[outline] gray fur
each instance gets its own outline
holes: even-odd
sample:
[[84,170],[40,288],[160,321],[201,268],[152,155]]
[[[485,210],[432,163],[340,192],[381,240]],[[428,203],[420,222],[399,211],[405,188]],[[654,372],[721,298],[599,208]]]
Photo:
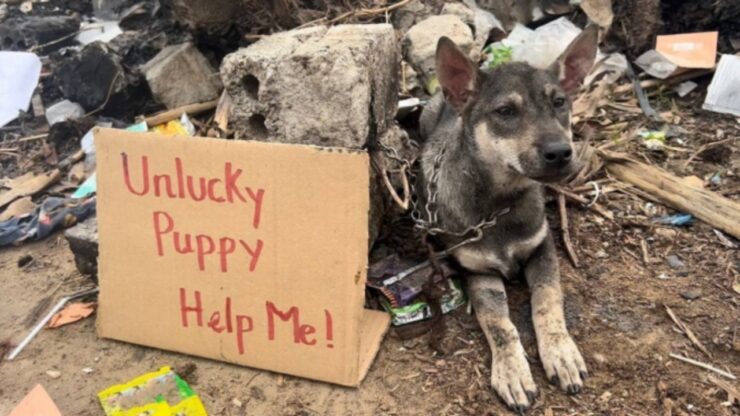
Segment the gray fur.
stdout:
[[[472,272],[468,287],[470,298],[493,353],[491,386],[512,409],[522,410],[531,406],[537,393],[516,329],[509,319],[503,281],[524,273],[532,291],[533,318],[542,362],[548,377],[569,393],[580,392],[586,372],[585,363],[565,327],[556,253],[544,210],[543,183],[561,180],[577,170],[577,163],[568,155],[554,163],[547,154],[553,145],[572,150],[569,92],[560,85],[571,88],[578,85],[592,63],[596,41],[595,29],[586,29],[551,70],[537,70],[524,63],[505,64],[486,72],[476,70],[449,39],[443,38],[438,45],[437,63],[442,91],[429,102],[420,119],[420,129],[424,144],[421,157],[422,172],[418,192],[422,205],[426,202],[425,189],[436,168],[438,226],[451,231],[460,231],[477,224],[504,208],[510,208],[509,213],[499,217],[496,225],[485,230],[482,240],[456,250],[453,255],[461,265]],[[440,243],[448,247],[459,242],[461,238],[440,236]]]

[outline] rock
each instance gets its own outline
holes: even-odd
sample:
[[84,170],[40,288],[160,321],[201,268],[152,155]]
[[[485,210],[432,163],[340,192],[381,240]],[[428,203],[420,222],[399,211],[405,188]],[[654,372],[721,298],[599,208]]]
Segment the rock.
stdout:
[[33,256],[29,254],[25,254],[18,259],[17,264],[18,268],[22,268],[27,265],[33,261]]
[[415,24],[435,14],[433,9],[427,2],[419,1],[411,1],[411,2],[395,10],[391,17],[391,21],[395,29],[404,34]]
[[216,70],[192,43],[188,43],[170,46],[165,48],[142,67],[142,71],[156,100],[171,109],[190,104],[203,102],[218,99],[222,86]]
[[97,218],[93,216],[65,231],[65,236],[74,255],[76,267],[83,275],[88,275],[97,283],[98,240]]
[[686,266],[685,265],[676,255],[667,255],[666,260],[671,268],[676,269],[682,269]]
[[95,42],[85,46],[80,52],[69,50],[63,54],[54,57],[55,65],[54,77],[65,98],[71,101],[79,103],[87,112],[95,111],[103,108],[103,114],[121,117],[125,114],[136,114],[151,97],[142,79],[137,75],[127,73],[121,64],[119,56],[106,44],[99,42]]
[[[22,16],[8,19],[0,24],[0,49],[7,50],[19,50],[24,51],[30,48],[63,38],[78,31],[80,27],[80,19],[76,16]],[[47,52],[74,44],[74,40],[71,36],[68,40],[43,48],[40,52]]]
[[669,240],[673,240],[677,235],[678,234],[676,230],[667,228],[666,228],[659,227],[654,229],[654,231],[655,235],[660,237],[662,239]]
[[50,378],[55,379],[61,377],[61,372],[57,370],[50,370],[46,371],[46,373]]
[[403,54],[406,60],[419,72],[425,77],[435,73],[435,56],[437,43],[440,37],[445,36],[453,40],[464,53],[470,54],[473,43],[473,35],[471,29],[456,15],[441,15],[428,18],[410,28],[403,39]]
[[234,103],[230,121],[235,129],[242,131],[244,138],[279,142],[360,148],[384,132],[393,124],[397,103],[399,61],[393,28],[386,24],[371,25],[341,25],[330,28],[316,27],[279,33],[265,38],[224,58],[221,69],[222,80]]
[[682,297],[687,300],[693,300],[697,299],[702,296],[702,290],[698,288],[693,288],[680,292],[681,297]]
[[598,353],[594,353],[592,357],[593,357],[594,360],[600,364],[605,364],[607,361],[606,357],[602,354]]
[[227,28],[236,22],[245,11],[245,6],[242,0],[212,0],[208,1],[196,0],[172,0],[171,3],[172,10],[177,20],[192,30],[207,32],[225,32]]
[[475,18],[473,10],[461,3],[445,3],[441,10],[441,15],[453,15],[457,16],[466,24],[470,26],[474,26],[474,20]]

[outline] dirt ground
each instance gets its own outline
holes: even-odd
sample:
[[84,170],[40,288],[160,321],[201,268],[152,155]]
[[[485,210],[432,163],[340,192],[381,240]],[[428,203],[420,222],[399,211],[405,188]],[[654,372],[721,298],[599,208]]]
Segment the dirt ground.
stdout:
[[[708,372],[670,358],[669,353],[682,354],[740,375],[740,296],[732,291],[733,278],[737,278],[738,251],[723,246],[708,225],[697,224],[689,228],[653,228],[607,224],[589,211],[571,210],[573,238],[583,265],[574,270],[565,258],[561,259],[568,325],[587,362],[591,374],[584,393],[569,397],[547,384],[537,356],[526,286],[515,282],[509,288],[512,316],[529,356],[542,395],[529,415],[738,415],[740,408],[729,404],[727,393],[712,382]],[[457,415],[510,415],[488,387],[490,353],[474,318],[462,308],[449,316],[444,357],[434,354],[423,337],[404,342],[391,333],[384,341],[376,361],[360,389],[350,389],[97,338],[94,317],[54,330],[43,330],[14,362],[0,361],[0,414],[6,414],[37,382],[44,385],[65,415],[101,415],[96,392],[167,364],[180,371],[200,395],[210,415]],[[44,241],[0,251],[0,287],[4,288],[0,308],[0,340],[18,343],[53,299],[90,285],[76,270],[65,240],[58,234]],[[711,358],[698,351],[670,320],[663,306],[668,305],[708,348]],[[663,259],[668,253],[677,255],[686,266],[675,270]],[[649,263],[644,265],[640,249],[642,239],[647,240]],[[34,261],[19,269],[17,260],[28,253]],[[691,288],[700,291],[695,301],[682,298]],[[62,375],[54,379],[46,373],[57,369]]]

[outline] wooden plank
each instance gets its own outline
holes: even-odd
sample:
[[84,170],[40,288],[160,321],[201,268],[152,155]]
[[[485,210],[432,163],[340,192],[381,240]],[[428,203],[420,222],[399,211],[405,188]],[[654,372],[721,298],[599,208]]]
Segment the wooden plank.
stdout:
[[711,191],[689,186],[680,178],[659,168],[638,162],[622,154],[603,151],[598,152],[607,161],[606,168],[609,173],[621,181],[629,183],[652,195],[665,204],[683,212],[689,213],[701,220],[735,237],[740,239],[740,204]]

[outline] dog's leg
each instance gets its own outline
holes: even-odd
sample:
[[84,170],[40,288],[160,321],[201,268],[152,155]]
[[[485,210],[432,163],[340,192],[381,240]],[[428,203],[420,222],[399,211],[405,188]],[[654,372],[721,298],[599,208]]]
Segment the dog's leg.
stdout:
[[561,388],[571,394],[580,392],[587,374],[585,363],[576,345],[568,333],[565,323],[563,305],[563,296],[559,280],[558,264],[552,236],[549,232],[547,237],[534,253],[525,267],[525,274],[532,293],[531,303],[534,326],[537,338],[539,354],[548,378],[554,384],[559,384]]
[[468,278],[469,286],[469,294],[477,318],[490,346],[492,353],[491,385],[510,408],[520,412],[529,408],[537,395],[537,388],[533,381],[528,362],[517,331],[509,317],[507,301],[503,280],[500,276],[490,275],[476,275]]

